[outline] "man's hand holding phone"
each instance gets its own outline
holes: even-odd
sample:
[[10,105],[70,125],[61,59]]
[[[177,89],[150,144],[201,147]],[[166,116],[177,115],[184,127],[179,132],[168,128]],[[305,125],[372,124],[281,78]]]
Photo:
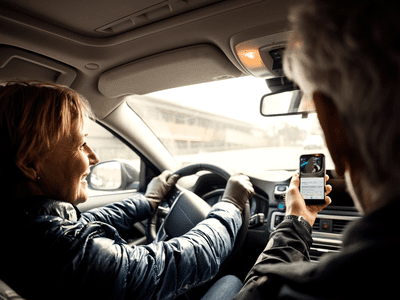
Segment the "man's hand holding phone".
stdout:
[[[302,216],[312,227],[314,223],[317,216],[317,213],[323,209],[331,203],[331,199],[328,195],[332,190],[332,186],[328,184],[325,187],[325,204],[307,205],[306,204],[302,195],[301,194],[299,189],[300,185],[300,179],[297,173],[292,177],[286,196],[285,205],[286,203],[286,215]],[[329,180],[329,176],[325,174],[325,182]]]

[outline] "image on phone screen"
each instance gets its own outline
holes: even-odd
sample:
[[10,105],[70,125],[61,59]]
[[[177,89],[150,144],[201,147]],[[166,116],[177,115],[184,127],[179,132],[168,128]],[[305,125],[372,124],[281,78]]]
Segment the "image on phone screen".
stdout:
[[325,169],[324,154],[315,154],[313,155],[302,155],[300,158],[300,191],[304,199],[311,203],[312,200],[319,201],[317,200],[324,201],[325,197]]

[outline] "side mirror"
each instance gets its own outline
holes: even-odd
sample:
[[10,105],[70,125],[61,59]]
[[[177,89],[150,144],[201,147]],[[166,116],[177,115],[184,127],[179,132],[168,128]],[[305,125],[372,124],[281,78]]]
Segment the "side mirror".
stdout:
[[315,107],[312,100],[304,97],[302,92],[298,89],[288,88],[290,89],[285,89],[272,93],[267,94],[262,97],[261,102],[260,108],[260,112],[262,116],[275,116],[290,115],[301,114],[306,118],[310,112],[315,112]]
[[126,162],[119,160],[109,161],[100,163],[92,167],[91,172],[88,176],[87,180],[89,188],[94,190],[111,191],[131,189],[137,189],[139,186],[139,173],[133,166]]

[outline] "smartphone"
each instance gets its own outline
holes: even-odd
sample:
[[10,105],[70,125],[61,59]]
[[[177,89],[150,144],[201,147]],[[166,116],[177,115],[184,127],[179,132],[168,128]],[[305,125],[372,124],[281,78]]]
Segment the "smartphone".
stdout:
[[326,172],[325,167],[325,158],[324,154],[308,154],[300,156],[300,191],[307,205],[320,205],[325,203],[325,176]]

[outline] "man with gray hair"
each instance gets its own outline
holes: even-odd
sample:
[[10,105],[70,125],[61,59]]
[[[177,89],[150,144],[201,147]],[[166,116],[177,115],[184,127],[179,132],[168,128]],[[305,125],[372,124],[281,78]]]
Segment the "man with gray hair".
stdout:
[[298,175],[293,176],[287,199],[287,214],[292,214],[271,235],[270,241],[246,279],[244,287],[234,299],[383,299],[398,298],[397,272],[400,268],[400,237],[398,224],[400,203],[400,3],[393,1],[377,1],[309,0],[305,4],[292,9],[290,20],[293,29],[284,58],[284,69],[287,76],[298,84],[305,95],[313,99],[321,126],[324,132],[327,145],[339,175],[344,175],[348,189],[359,211],[363,214],[362,218],[351,225],[344,234],[342,252],[324,256],[317,264],[307,261],[312,240],[310,227],[309,210],[298,190]]

